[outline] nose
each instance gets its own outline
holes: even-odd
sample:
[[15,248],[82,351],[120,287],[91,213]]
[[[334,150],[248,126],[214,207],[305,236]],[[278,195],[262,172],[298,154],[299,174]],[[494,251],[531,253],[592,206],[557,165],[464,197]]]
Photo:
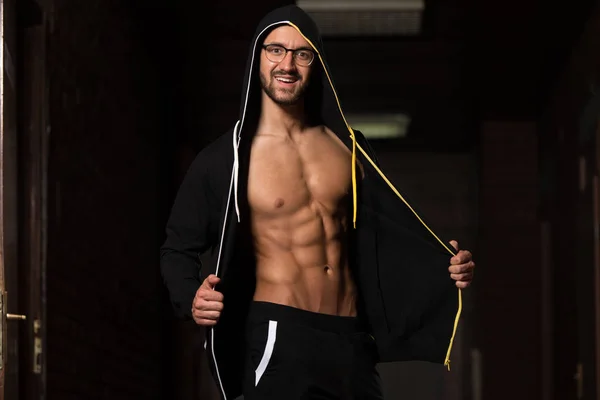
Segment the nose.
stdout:
[[278,67],[284,71],[292,71],[296,69],[296,66],[293,58],[293,54],[290,50],[285,56],[283,60],[280,63]]

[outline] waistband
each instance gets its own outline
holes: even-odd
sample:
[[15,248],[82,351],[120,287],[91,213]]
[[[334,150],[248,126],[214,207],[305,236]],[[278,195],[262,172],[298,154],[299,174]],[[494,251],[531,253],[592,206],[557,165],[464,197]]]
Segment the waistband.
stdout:
[[309,311],[289,306],[274,303],[258,301],[253,301],[250,305],[248,319],[248,323],[251,324],[268,320],[274,320],[306,326],[323,331],[342,333],[346,333],[367,332],[366,325],[357,317],[336,316]]

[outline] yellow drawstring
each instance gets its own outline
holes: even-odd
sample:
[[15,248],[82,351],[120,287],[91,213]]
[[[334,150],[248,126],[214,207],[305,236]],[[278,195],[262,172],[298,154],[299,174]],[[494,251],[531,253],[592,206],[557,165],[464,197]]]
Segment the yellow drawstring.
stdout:
[[339,111],[346,126],[350,133],[353,142],[352,157],[352,174],[353,196],[353,225],[356,230],[357,210],[357,191],[356,168],[356,148],[357,144],[354,132],[349,125],[342,111],[340,102],[327,69],[320,53],[316,47],[302,32],[295,24],[288,22],[291,26],[295,28],[312,47],[318,56],[333,92]]
[[[339,99],[336,92],[331,78],[320,53],[316,47],[302,32],[294,23],[287,22],[299,32],[312,47],[318,56],[333,92],[339,110],[343,120],[350,134],[353,143],[352,154],[352,175],[353,197],[353,225],[356,230],[357,210],[357,190],[356,167],[356,150],[357,148],[370,163],[384,180],[395,194],[399,197],[425,227],[450,254],[454,256],[455,254],[445,243],[438,238],[435,234],[425,223],[389,180],[368,155],[356,141],[355,133],[349,125],[343,113]],[[460,287],[458,290],[458,310],[456,315],[452,334],[444,363],[450,371],[450,356],[462,309],[462,293]]]
[[[364,150],[358,144],[358,149],[376,170],[395,194],[399,197],[418,219],[443,247],[454,257],[455,252],[442,241],[425,223],[389,180],[385,175]],[[462,310],[462,292],[460,288],[458,288],[458,310],[455,318],[453,330],[444,364],[450,371],[450,355]]]

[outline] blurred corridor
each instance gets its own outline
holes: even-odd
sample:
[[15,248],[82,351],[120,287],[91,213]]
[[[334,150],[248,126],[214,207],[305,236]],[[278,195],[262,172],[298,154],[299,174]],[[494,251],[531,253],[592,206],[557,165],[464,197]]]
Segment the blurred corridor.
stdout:
[[[174,319],[159,272],[158,248],[164,239],[164,225],[180,181],[197,152],[227,130],[237,120],[247,51],[258,20],[269,10],[294,1],[78,0],[0,0],[2,19],[0,149],[0,351],[0,400],[145,399],[213,400],[219,398],[204,359],[202,328]],[[403,193],[413,200],[440,232],[458,239],[462,247],[472,249],[478,266],[473,286],[464,292],[464,308],[450,373],[441,365],[414,363],[380,365],[387,399],[416,400],[600,400],[600,1],[585,0],[556,4],[527,0],[496,2],[465,0],[396,1],[402,11],[375,30],[368,18],[355,20],[333,8],[322,19],[326,52],[340,98],[349,116],[371,140],[385,170]],[[373,10],[382,1],[361,1]]]

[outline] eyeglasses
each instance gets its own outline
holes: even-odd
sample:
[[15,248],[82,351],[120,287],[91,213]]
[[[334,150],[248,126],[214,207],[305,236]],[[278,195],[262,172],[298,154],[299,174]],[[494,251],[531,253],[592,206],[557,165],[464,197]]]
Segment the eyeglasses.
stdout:
[[273,44],[262,45],[265,50],[267,59],[273,62],[278,63],[284,60],[288,52],[292,52],[294,62],[299,66],[303,66],[305,67],[311,65],[315,57],[315,53],[311,50],[307,49],[288,49],[280,45]]

